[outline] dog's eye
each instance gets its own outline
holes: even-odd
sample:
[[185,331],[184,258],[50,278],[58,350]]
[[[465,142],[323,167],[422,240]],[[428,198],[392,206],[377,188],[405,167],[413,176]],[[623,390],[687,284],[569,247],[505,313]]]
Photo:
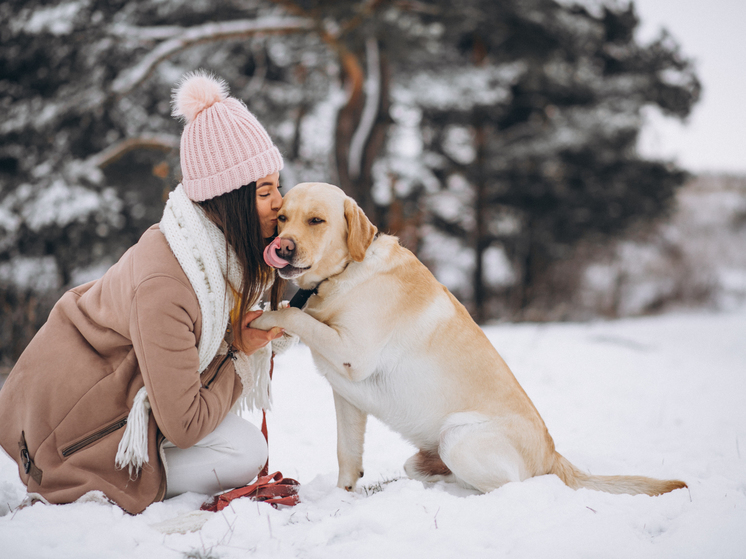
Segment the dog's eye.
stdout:
[[285,222],[286,220],[286,216],[284,215],[278,215],[277,219],[278,219],[279,222]]
[[312,225],[317,225],[325,222],[326,221],[322,219],[317,217],[314,217],[309,219],[309,224]]

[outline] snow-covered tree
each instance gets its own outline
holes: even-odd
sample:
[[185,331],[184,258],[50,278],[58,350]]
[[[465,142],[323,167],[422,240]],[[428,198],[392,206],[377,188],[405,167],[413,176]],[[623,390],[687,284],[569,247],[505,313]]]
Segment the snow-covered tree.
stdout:
[[8,0],[0,5],[0,96],[4,117],[0,125],[0,299],[4,321],[0,359],[15,357],[61,290],[97,276],[160,217],[165,193],[177,184],[180,123],[170,116],[170,89],[184,73],[202,67],[219,74],[267,127],[286,157],[285,186],[308,179],[335,182],[357,199],[382,230],[397,234],[467,303],[478,319],[526,308],[540,296],[553,263],[587,234],[614,234],[635,220],[659,214],[684,175],[663,163],[642,161],[634,151],[643,106],[654,103],[675,116],[685,117],[697,97],[700,84],[670,36],[641,47],[632,36],[637,22],[632,6],[578,7],[547,0],[227,0],[213,3],[188,0]]
[[421,253],[482,320],[497,316],[522,316],[538,306],[545,308],[569,297],[568,287],[553,277],[554,264],[566,258],[580,240],[618,235],[639,220],[651,220],[666,211],[676,189],[685,180],[685,173],[665,162],[644,160],[636,151],[637,137],[643,123],[643,108],[653,104],[669,115],[685,118],[700,95],[700,86],[689,60],[683,57],[676,43],[666,33],[650,45],[639,45],[633,35],[638,22],[633,5],[566,5],[549,0],[516,1],[466,0],[459,3],[431,2],[432,13],[414,20],[399,16],[390,18],[404,28],[439,24],[440,36],[401,64],[393,80],[391,114],[395,122],[389,138],[388,155],[377,162],[377,189],[383,202],[411,197],[409,216],[417,226]]
[[312,22],[291,15],[269,2],[244,1],[212,3],[175,0],[111,1],[94,0],[60,1],[11,0],[0,4],[0,94],[4,116],[0,125],[0,302],[3,306],[0,360],[13,360],[45,317],[51,303],[63,289],[99,276],[162,214],[164,195],[179,181],[178,148],[181,124],[170,116],[170,90],[184,73],[203,67],[228,80],[232,94],[244,100],[265,124],[288,159],[285,184],[312,177],[327,179],[335,110],[335,68],[320,37],[308,30]]

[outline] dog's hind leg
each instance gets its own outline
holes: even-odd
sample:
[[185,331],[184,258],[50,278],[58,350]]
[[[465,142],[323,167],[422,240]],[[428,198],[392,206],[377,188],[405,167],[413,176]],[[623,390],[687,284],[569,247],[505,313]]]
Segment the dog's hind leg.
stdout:
[[420,450],[418,453],[410,457],[404,464],[404,469],[409,477],[416,480],[429,482],[444,481],[455,481],[453,474],[441,459],[436,451]]
[[442,461],[451,471],[460,485],[476,489],[482,492],[488,492],[509,482],[520,481],[530,477],[523,458],[512,442],[505,434],[505,429],[500,420],[487,417],[481,414],[472,412],[464,412],[451,415],[447,420],[441,432],[439,452]]

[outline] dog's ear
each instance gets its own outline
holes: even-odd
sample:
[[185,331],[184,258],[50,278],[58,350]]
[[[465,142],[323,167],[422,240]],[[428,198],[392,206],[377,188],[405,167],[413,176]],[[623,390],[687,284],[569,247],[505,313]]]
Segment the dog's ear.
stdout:
[[377,232],[377,228],[373,225],[362,210],[352,198],[346,197],[344,203],[344,213],[348,229],[347,243],[350,254],[354,260],[359,262],[363,260],[367,249],[372,242]]

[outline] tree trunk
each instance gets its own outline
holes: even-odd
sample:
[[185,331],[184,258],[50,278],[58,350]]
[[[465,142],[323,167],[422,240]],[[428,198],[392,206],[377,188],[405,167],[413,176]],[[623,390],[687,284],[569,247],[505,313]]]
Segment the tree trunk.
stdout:
[[376,210],[371,194],[372,182],[372,166],[385,141],[388,119],[387,115],[389,103],[388,95],[389,83],[388,68],[385,57],[381,56],[377,39],[370,37],[366,43],[365,69],[356,55],[346,50],[340,56],[348,90],[348,102],[338,111],[335,135],[335,164],[339,186],[349,195],[355,199],[368,216],[375,220]]
[[475,321],[480,324],[486,319],[487,315],[485,307],[487,296],[484,274],[483,258],[490,241],[487,237],[485,212],[486,208],[486,187],[484,178],[485,174],[484,170],[485,156],[486,133],[482,119],[475,113],[475,133],[476,154],[475,165],[476,171],[474,208],[475,212],[474,246],[475,254],[475,265],[473,277],[474,317]]
[[532,248],[531,229],[532,224],[529,215],[522,220],[520,231],[513,242],[512,259],[516,277],[516,280],[509,292],[508,301],[508,307],[513,318],[519,318],[521,311],[526,305],[528,301],[527,288],[528,290],[528,284],[531,280],[531,252]]

